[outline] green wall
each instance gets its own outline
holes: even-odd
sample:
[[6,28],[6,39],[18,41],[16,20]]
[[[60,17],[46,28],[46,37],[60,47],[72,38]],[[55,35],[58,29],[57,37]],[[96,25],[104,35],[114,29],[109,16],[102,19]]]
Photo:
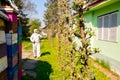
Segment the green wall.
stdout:
[[[89,26],[90,23],[93,27],[94,32],[95,31],[96,36],[93,38],[92,43],[93,47],[97,47],[101,49],[101,54],[103,54],[108,57],[109,57],[118,61],[120,61],[120,5],[119,7],[120,3],[120,2],[116,2],[118,3],[114,3],[110,5],[104,7],[96,10],[95,11],[91,11],[87,13],[84,14],[86,21],[86,26]],[[118,29],[118,42],[114,42],[106,41],[98,40],[98,33],[97,22],[97,18],[98,16],[106,14],[111,12],[118,10],[119,15],[118,13],[118,26],[119,24]]]

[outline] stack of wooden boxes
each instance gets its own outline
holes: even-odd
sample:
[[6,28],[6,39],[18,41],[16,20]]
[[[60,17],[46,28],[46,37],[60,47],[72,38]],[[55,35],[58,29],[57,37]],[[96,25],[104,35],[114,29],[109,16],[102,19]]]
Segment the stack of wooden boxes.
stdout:
[[19,25],[18,19],[18,15],[17,17],[18,13],[20,15],[19,11],[17,7],[14,3],[13,0],[0,0],[0,80],[21,80],[22,72],[22,27],[17,25]]
[[22,28],[19,24],[18,29],[18,80],[21,80],[22,72]]
[[18,32],[17,34],[18,29],[17,14],[9,12],[6,13],[6,14],[9,18],[9,22],[6,22],[6,31],[5,29],[6,35],[7,48],[7,52],[8,66],[8,70],[7,68],[8,74],[8,80],[17,80],[18,78]]
[[7,70],[6,70],[8,65],[7,62],[7,57],[6,44],[5,31],[5,25],[4,20],[0,18],[0,80],[7,80]]

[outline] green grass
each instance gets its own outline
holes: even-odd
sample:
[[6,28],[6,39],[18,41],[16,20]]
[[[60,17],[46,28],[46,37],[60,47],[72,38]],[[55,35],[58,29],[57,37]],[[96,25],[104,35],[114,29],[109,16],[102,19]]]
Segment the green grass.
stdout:
[[33,50],[32,49],[32,43],[31,43],[29,38],[28,38],[22,41],[22,47],[23,51]]
[[98,69],[94,68],[95,76],[96,76],[96,80],[112,80],[106,76],[108,75],[106,75]]
[[[32,70],[34,71],[38,74],[37,75],[36,79],[29,77],[28,75],[23,77],[22,80],[62,80],[62,76],[63,76],[61,71],[60,70],[58,59],[57,48],[57,41],[55,37],[54,39],[53,37],[52,42],[48,42],[50,41],[46,39],[41,42],[41,57],[37,59],[38,61],[38,63],[35,69]],[[96,77],[96,79],[94,80],[110,80],[105,74],[98,69],[94,68],[92,68],[94,73],[95,73]],[[32,45],[28,45],[28,44],[32,44],[28,41],[30,40],[26,41],[24,39],[23,44],[23,48],[26,48],[23,50],[32,50]]]
[[97,58],[96,61],[97,62],[101,64],[101,65],[109,70],[110,70],[110,66],[109,63],[103,60],[101,60]]
[[[61,80],[62,75],[61,74],[60,68],[58,62],[57,47],[57,41],[55,38],[51,41],[53,42],[51,43],[46,39],[41,41],[43,42],[39,43],[41,44],[41,56],[38,60],[38,64],[34,70],[37,74],[37,78],[34,80]],[[32,45],[28,45],[31,44],[29,41],[24,40],[23,43],[23,50],[32,50]],[[25,78],[24,76],[22,80],[25,80]],[[29,80],[28,77],[27,79]],[[27,47],[26,45],[27,43]]]
[[[60,68],[58,62],[57,48],[57,40],[54,38],[53,37],[51,44],[48,40],[43,40],[45,41],[41,42],[41,57],[39,59],[40,61],[44,61],[48,63],[51,67],[49,67],[51,71],[48,70],[48,72],[51,72],[50,77],[49,75],[50,80],[60,80],[58,79],[62,77],[61,74]],[[45,80],[49,80],[47,79],[42,79]]]

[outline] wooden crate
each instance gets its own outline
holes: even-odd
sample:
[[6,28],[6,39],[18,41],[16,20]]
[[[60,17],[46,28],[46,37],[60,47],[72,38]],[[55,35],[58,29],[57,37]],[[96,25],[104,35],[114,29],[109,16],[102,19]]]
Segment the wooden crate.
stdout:
[[0,44],[5,43],[6,43],[5,32],[2,30],[0,30]]
[[5,30],[5,27],[0,27],[0,30]]
[[14,75],[12,80],[18,80],[18,73],[17,73]]
[[18,35],[18,44],[22,44],[22,35]]
[[22,53],[22,44],[18,44],[18,53]]
[[18,23],[16,22],[11,22],[13,23],[8,23],[6,24],[5,33],[17,33],[18,29],[18,25],[17,27]]
[[18,51],[18,61],[21,60],[22,60],[22,53],[19,53]]
[[7,75],[7,70],[6,69],[0,73],[0,80],[8,80]]
[[4,20],[0,18],[0,30],[5,30],[5,25]]
[[18,34],[17,33],[11,34],[7,33],[9,34],[6,34],[6,41],[7,45],[12,45],[17,43],[18,41]]
[[21,80],[22,74],[22,69],[20,70],[18,70],[18,80]]
[[9,21],[12,22],[17,22],[17,14],[8,12],[5,14],[9,17]]
[[12,45],[7,45],[7,56],[13,56],[13,55],[18,53],[18,44],[14,44]]
[[22,68],[22,53],[18,53],[18,70],[21,70]]
[[17,63],[18,65],[18,54],[14,54],[13,56],[8,56],[8,68],[13,68]]
[[18,62],[18,70],[21,70],[22,68],[22,59],[19,59]]
[[7,70],[8,76],[8,80],[13,80],[15,76],[18,72],[18,65],[16,65],[12,68],[8,68]]
[[7,56],[3,56],[5,57],[0,58],[0,73],[6,69],[8,65],[7,62]]
[[5,42],[4,44],[0,44],[0,58],[7,55],[7,50]]
[[18,35],[22,35],[22,27],[20,26],[18,26]]

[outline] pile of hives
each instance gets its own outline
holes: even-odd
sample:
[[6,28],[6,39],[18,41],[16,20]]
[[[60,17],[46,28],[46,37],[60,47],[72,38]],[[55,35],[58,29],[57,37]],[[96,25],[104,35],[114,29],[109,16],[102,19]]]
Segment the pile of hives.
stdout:
[[6,21],[2,19],[0,19],[0,80],[20,80],[22,73],[22,57],[21,59],[22,55],[22,27],[20,26],[19,25],[17,18],[17,14],[9,12],[7,12],[6,15],[7,15],[9,19],[10,20]]

